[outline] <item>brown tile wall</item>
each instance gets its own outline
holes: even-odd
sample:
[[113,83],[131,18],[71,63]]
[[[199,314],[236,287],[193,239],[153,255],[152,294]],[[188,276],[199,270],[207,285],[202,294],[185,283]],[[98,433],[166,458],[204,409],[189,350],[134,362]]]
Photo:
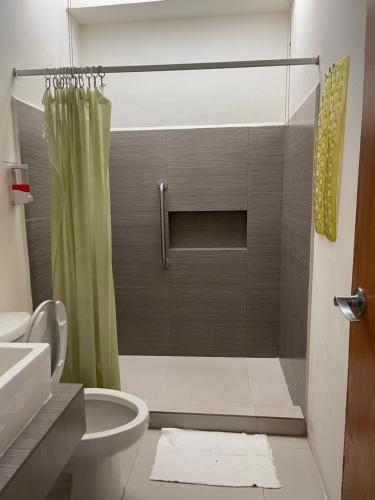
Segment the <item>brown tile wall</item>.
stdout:
[[[113,235],[113,260],[116,288],[120,351],[124,353],[217,356],[275,356],[278,350],[280,261],[281,253],[281,217],[284,127],[226,127],[159,131],[113,132],[110,161]],[[170,267],[166,270],[160,266],[160,233],[157,182],[162,179],[168,182],[167,200],[171,223]],[[269,315],[269,307],[275,308],[276,314]]]
[[29,165],[29,177],[34,201],[25,206],[25,213],[30,269],[32,296],[34,308],[44,300],[52,298],[50,235],[50,212],[48,162],[48,155],[47,144],[42,137],[43,113],[37,109],[20,101],[15,101],[20,145],[21,162]]
[[287,383],[294,403],[304,407],[305,403],[306,381],[306,363],[308,308],[310,261],[310,250],[312,214],[312,175],[316,106],[317,95],[313,92],[292,117],[288,126],[285,131],[285,161],[284,168],[281,255],[280,311],[279,356]]

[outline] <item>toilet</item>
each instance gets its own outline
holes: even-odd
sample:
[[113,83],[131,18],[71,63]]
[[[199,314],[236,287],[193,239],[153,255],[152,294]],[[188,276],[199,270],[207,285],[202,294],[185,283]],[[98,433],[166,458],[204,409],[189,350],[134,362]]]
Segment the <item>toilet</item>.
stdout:
[[[72,474],[71,500],[85,499],[96,500],[119,500],[123,497],[124,488],[121,471],[120,454],[140,440],[148,428],[149,416],[147,405],[140,398],[121,391],[96,388],[85,389],[86,432],[66,467],[66,471]],[[60,301],[47,300],[38,306],[32,316],[24,312],[0,313],[0,342],[46,342],[50,344],[51,354],[51,388],[59,383],[63,370],[67,345],[68,323],[64,304]]]

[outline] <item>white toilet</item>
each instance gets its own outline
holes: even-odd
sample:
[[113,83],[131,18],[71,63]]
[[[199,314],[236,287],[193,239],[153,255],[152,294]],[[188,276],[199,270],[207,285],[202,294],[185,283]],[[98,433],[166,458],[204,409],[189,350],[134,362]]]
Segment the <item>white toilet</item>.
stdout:
[[[137,442],[147,430],[149,419],[148,406],[139,398],[121,391],[92,388],[85,390],[86,414],[86,432],[68,464],[66,470],[72,474],[71,500],[85,499],[96,500],[120,500],[123,495],[124,486],[122,480],[119,454]],[[62,302],[49,300],[42,303],[35,311],[32,316],[27,313],[0,313],[0,342],[49,342],[51,350],[51,382],[52,386],[59,382],[63,369],[66,354],[68,325],[65,307]]]

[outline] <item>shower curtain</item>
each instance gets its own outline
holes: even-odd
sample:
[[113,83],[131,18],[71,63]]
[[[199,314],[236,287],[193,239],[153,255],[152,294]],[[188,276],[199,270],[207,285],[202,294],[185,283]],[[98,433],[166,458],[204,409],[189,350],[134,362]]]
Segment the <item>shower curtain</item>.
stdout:
[[63,300],[68,314],[68,345],[63,377],[64,382],[80,382],[86,387],[102,387],[120,389],[120,384],[112,262],[109,181],[109,147],[111,103],[99,89],[65,88],[46,91],[43,99],[44,109],[44,135],[48,143],[49,166],[51,191],[51,237],[53,294],[55,300]]

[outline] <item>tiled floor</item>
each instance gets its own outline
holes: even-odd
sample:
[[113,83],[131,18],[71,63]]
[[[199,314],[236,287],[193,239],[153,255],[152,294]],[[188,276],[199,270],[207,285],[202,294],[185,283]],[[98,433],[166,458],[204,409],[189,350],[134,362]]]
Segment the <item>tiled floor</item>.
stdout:
[[149,403],[156,403],[159,408],[164,406],[169,408],[174,405],[183,404],[206,406],[208,411],[211,408],[217,409],[218,405],[232,407],[245,407],[251,405],[293,405],[278,358],[223,358],[201,357],[169,357],[147,356],[120,356],[120,365],[123,390],[139,396]]
[[[293,406],[278,359],[210,358],[120,356],[121,377],[123,390],[135,394],[147,401],[150,407],[154,406],[170,408],[182,407],[193,410],[198,407],[208,411],[226,407],[231,411],[241,414],[241,409],[246,413],[247,408],[267,407],[281,417],[283,412],[289,413]],[[325,500],[316,464],[306,438],[274,436],[269,437],[275,460],[278,476],[283,486],[276,490],[257,488],[229,488],[150,481],[149,479],[155,456],[157,442],[161,431],[150,429],[140,442],[122,455],[124,481],[126,488],[123,500],[310,500]],[[48,500],[69,500],[69,481],[61,480]]]
[[[316,464],[306,438],[270,436],[269,440],[272,448],[278,477],[282,485],[281,489],[243,488],[217,487],[150,481],[150,475],[154,462],[157,442],[160,434],[160,430],[149,430],[140,442],[123,454],[122,458],[125,489],[123,500],[250,500],[325,500],[324,494]],[[49,496],[47,500],[69,500],[70,488],[70,476],[60,477],[59,482]]]
[[[273,436],[269,438],[274,455],[278,476],[283,488],[275,490],[258,488],[229,488],[159,482],[149,480],[154,461],[157,442],[160,434],[159,430],[149,430],[142,440],[139,451],[135,449],[131,451],[128,464],[125,468],[127,484],[123,500],[130,500],[235,500],[324,500],[324,495],[316,465],[307,440],[303,438],[297,438]],[[132,470],[129,463],[134,463]],[[135,464],[133,459],[137,453]]]

